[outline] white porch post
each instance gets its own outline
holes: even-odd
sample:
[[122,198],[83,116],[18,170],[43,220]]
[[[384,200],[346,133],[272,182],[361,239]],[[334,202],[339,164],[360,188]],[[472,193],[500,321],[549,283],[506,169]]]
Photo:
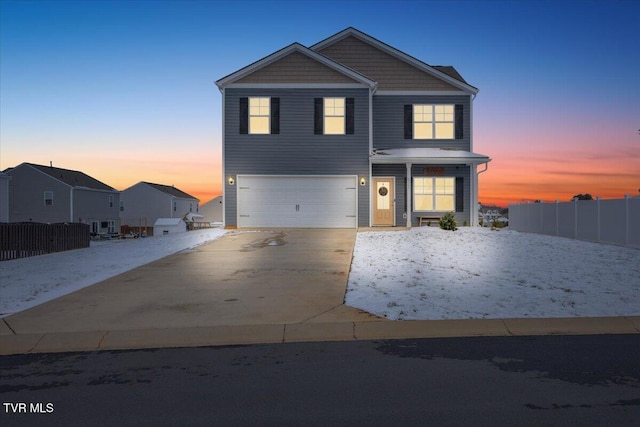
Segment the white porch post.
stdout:
[[411,229],[412,223],[411,225],[412,202],[412,177],[411,173],[412,163],[406,163],[407,173],[406,171],[407,178],[406,187],[407,201],[406,206],[407,204],[407,219],[406,226]]
[[470,226],[475,227],[478,222],[478,184],[477,165],[471,163],[470,168],[470,177],[471,181],[470,198],[471,208],[470,213],[471,217],[469,222]]

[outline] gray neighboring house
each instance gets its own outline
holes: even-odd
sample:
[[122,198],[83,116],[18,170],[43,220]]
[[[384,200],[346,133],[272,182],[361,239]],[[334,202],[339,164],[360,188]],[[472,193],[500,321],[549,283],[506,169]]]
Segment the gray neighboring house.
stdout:
[[119,233],[119,221],[118,208],[120,201],[120,192],[106,184],[82,172],[54,167],[27,163],[23,163],[15,167],[3,171],[12,178],[9,182],[9,222],[27,222],[58,223],[65,222],[90,224],[92,233],[99,234]]
[[222,223],[222,207],[223,205],[222,196],[218,196],[201,205],[199,209],[199,213],[203,216],[202,222],[213,222]]
[[173,186],[144,182],[139,182],[121,192],[120,218],[121,224],[134,227],[143,226],[153,227],[158,218],[182,218],[189,213],[198,213],[200,200]]
[[478,166],[488,164],[490,157],[473,152],[473,100],[478,92],[452,66],[431,66],[351,27],[309,47],[294,43],[216,81],[222,94],[224,227],[324,227],[347,228],[374,226],[411,226],[420,224],[420,217],[438,217],[452,210],[460,223],[477,224]]
[[0,172],[0,222],[9,222],[9,182],[11,178],[9,175],[3,172]]

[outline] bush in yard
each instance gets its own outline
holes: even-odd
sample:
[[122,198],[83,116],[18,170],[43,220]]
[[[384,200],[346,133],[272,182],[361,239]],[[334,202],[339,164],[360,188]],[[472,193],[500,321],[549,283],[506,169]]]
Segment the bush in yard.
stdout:
[[450,213],[446,213],[439,221],[439,225],[441,229],[454,231],[457,230],[457,223],[454,217],[454,216],[453,212],[448,212]]

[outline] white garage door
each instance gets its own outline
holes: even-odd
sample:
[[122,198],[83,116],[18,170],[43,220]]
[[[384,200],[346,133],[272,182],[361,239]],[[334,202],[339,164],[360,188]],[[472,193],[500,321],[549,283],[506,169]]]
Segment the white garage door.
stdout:
[[248,228],[253,227],[303,227],[326,228],[355,228],[357,224],[357,176],[269,176],[239,175],[237,179],[238,193],[238,227]]

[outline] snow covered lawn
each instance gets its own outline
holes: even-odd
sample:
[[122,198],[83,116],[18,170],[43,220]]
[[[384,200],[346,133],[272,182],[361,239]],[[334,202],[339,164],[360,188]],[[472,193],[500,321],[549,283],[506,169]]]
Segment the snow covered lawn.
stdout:
[[174,253],[214,240],[226,233],[224,229],[206,229],[182,233],[146,238],[91,242],[90,248],[61,252],[39,256],[0,262],[0,318],[24,310],[99,282],[106,279]]
[[494,231],[484,228],[463,227],[454,232],[442,230],[436,227],[425,227],[402,231],[358,233],[345,303],[390,319],[446,319],[601,316],[640,315],[640,250],[636,249],[505,230]]

